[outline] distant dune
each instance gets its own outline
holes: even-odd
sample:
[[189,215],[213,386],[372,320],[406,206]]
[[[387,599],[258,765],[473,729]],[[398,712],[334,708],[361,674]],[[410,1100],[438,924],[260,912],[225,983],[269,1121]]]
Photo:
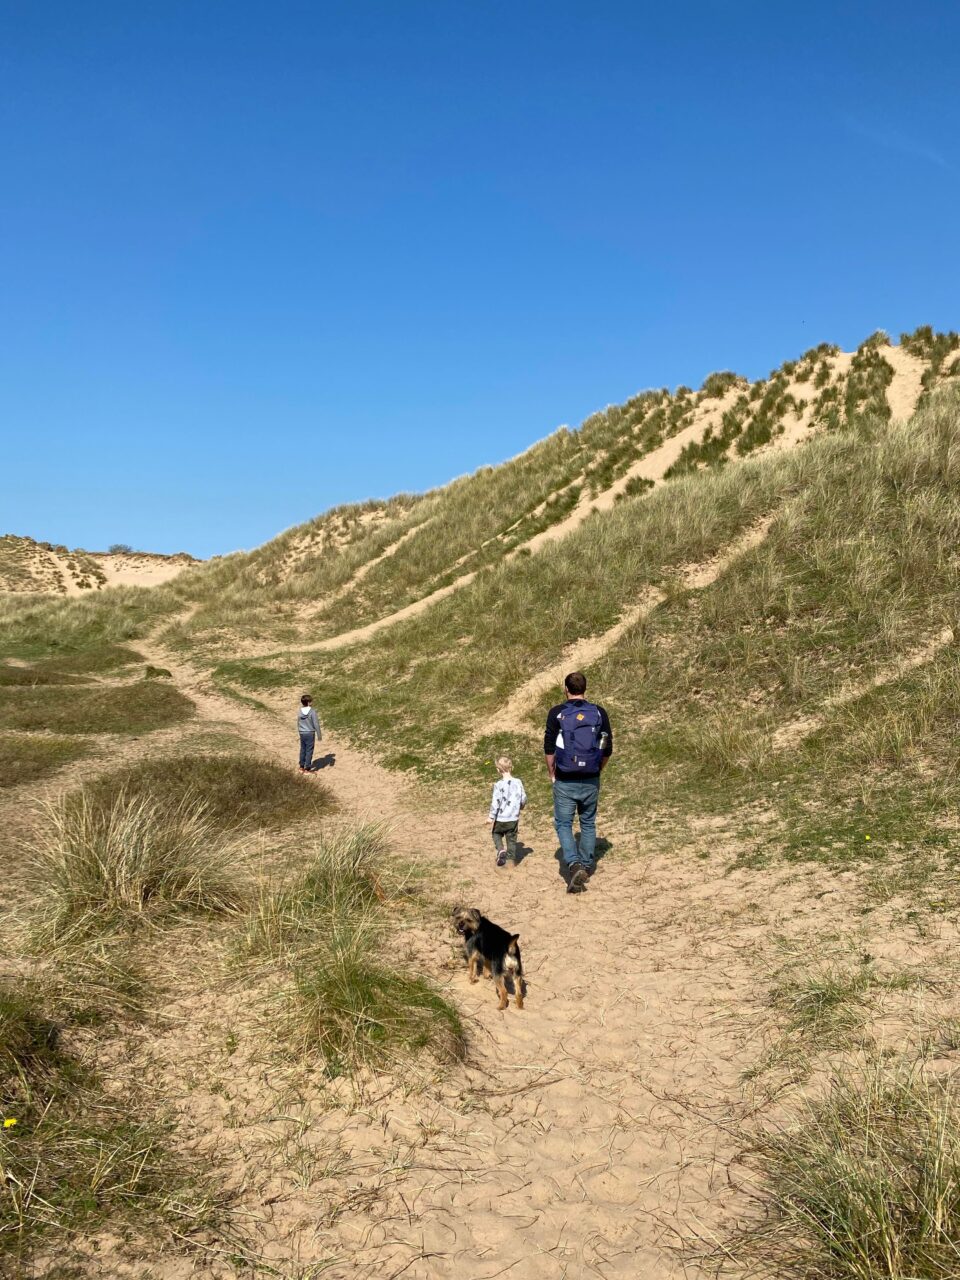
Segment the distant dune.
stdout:
[[8,534],[0,537],[0,592],[75,596],[117,585],[136,586],[156,586],[177,576],[186,568],[199,562],[185,552],[170,556],[138,551],[92,552],[37,541],[31,537]]

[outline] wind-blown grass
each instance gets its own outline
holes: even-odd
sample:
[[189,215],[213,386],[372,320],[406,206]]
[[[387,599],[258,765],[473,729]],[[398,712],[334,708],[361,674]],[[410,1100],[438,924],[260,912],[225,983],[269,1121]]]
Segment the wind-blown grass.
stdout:
[[120,794],[105,808],[82,793],[66,802],[41,807],[29,869],[34,901],[33,924],[39,943],[62,944],[96,934],[158,921],[176,912],[222,913],[237,910],[246,898],[242,876],[220,830],[193,796],[174,806]]
[[768,1220],[748,1235],[754,1274],[794,1280],[953,1280],[960,1272],[960,1106],[951,1082],[872,1066],[859,1075],[836,1075],[825,1097],[805,1103],[793,1122],[762,1134],[755,1151],[760,1177],[759,1189]]

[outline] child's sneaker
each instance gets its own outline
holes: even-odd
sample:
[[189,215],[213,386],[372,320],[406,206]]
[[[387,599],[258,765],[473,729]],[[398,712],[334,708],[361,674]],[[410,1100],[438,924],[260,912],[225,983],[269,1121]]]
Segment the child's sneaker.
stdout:
[[506,860],[507,860],[505,851],[502,851],[497,854],[496,863],[497,867],[502,867],[506,865]]

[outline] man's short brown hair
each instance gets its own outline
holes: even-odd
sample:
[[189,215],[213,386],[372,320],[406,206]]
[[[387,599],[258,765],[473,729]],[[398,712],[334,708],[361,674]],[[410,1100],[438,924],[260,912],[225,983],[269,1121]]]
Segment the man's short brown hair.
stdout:
[[585,676],[582,672],[576,671],[566,675],[564,683],[565,687],[568,693],[575,696],[581,696],[585,693],[587,685],[587,681]]

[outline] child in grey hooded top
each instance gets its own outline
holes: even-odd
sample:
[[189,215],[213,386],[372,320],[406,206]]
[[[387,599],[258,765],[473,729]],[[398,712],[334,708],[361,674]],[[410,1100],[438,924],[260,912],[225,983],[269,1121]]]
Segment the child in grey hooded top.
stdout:
[[312,705],[312,697],[305,693],[301,698],[301,703],[298,716],[298,729],[300,741],[300,756],[299,771],[303,773],[310,772],[312,768],[312,760],[315,743],[322,738],[322,730],[315,710]]

